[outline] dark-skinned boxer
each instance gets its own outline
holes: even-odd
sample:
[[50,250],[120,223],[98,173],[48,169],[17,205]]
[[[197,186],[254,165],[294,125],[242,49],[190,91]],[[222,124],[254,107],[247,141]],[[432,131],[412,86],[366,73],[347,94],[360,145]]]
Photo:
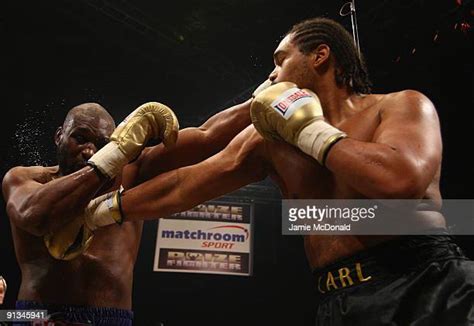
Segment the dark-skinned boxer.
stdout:
[[[175,146],[167,147],[162,144],[156,146],[144,148],[138,158],[124,168],[114,180],[110,178],[119,170],[116,163],[113,169],[108,158],[103,165],[96,158],[104,157],[104,151],[92,159],[98,150],[108,143],[115,125],[111,116],[98,104],[86,103],[72,109],[55,135],[55,140],[58,150],[58,167],[15,167],[6,174],[1,184],[10,220],[17,260],[23,274],[16,309],[46,309],[56,319],[72,323],[93,323],[97,325],[130,325],[132,317],[131,307],[133,271],[141,236],[143,222],[127,222],[92,232],[84,226],[84,221],[75,219],[78,212],[82,211],[90,199],[120,187],[128,188],[164,171],[199,162],[223,149],[232,138],[251,123],[249,114],[250,100],[215,114],[199,127],[181,129]],[[164,128],[159,136],[164,138]],[[117,170],[107,177],[110,170]]]

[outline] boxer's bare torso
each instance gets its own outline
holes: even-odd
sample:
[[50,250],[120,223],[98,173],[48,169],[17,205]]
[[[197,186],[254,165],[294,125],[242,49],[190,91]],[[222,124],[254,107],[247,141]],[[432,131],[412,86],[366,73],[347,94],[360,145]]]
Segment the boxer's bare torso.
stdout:
[[[327,199],[348,198],[352,199],[373,198],[363,194],[373,190],[361,186],[357,191],[344,177],[338,177],[326,167],[322,167],[317,161],[289,144],[278,141],[265,141],[253,126],[249,126],[237,136],[223,151],[201,163],[165,173],[123,194],[122,205],[128,220],[136,220],[166,216],[172,213],[190,208],[204,201],[214,198],[248,184],[270,176],[279,187],[284,198],[299,199]],[[434,109],[429,101],[422,95],[416,92],[411,91],[382,95],[351,96],[352,107],[339,108],[346,111],[345,117],[336,122],[332,121],[334,126],[346,132],[350,139],[368,143],[375,143],[376,138],[383,134],[391,134],[392,128],[404,138],[402,126],[415,130],[413,138],[419,134],[418,127],[426,134],[419,138],[406,141],[415,143],[407,145],[402,141],[397,151],[402,155],[413,145],[418,152],[424,152],[418,146],[432,146],[435,152],[434,159],[430,159],[432,171],[436,171],[430,179],[422,197],[432,199],[434,204],[431,209],[410,217],[413,228],[439,228],[445,226],[444,217],[438,212],[441,202],[439,187],[440,165],[437,159],[439,152],[439,127]],[[308,259],[312,268],[318,268],[388,239],[380,236],[318,236],[314,235],[305,237],[305,247]],[[403,106],[406,98],[411,98],[408,102],[416,104],[405,111],[420,111],[413,117],[404,117],[399,121],[381,124],[383,119],[394,121],[382,117],[384,110],[396,110],[394,114],[400,114],[398,106]],[[408,118],[421,120],[412,125],[402,120]],[[351,171],[353,164],[347,161],[346,170]],[[383,164],[375,160],[366,167],[371,169],[370,164]],[[381,189],[391,186],[382,184],[377,187]],[[391,148],[385,144],[379,144],[385,148]],[[331,160],[331,152],[327,160]]]
[[[133,272],[139,246],[143,224],[143,221],[125,222],[121,225],[112,225],[96,230],[94,238],[86,252],[71,261],[56,260],[52,257],[45,246],[41,232],[22,223],[22,218],[12,218],[22,210],[18,207],[38,207],[24,202],[32,199],[27,193],[34,192],[49,184],[54,192],[59,191],[58,198],[69,197],[61,207],[71,215],[79,197],[87,202],[101,184],[92,168],[88,167],[64,177],[68,181],[63,181],[59,176],[58,167],[17,167],[11,170],[3,180],[3,191],[10,217],[12,232],[17,260],[22,273],[22,280],[18,296],[18,300],[30,300],[44,303],[85,305],[89,306],[131,309]],[[139,159],[125,168],[121,178],[117,178],[113,186],[103,185],[97,195],[116,189],[121,182],[125,189],[164,171],[199,162],[223,149],[230,140],[250,123],[249,101],[214,115],[199,128],[188,128],[180,131],[178,142],[173,149],[167,149],[161,145],[145,149]],[[68,189],[75,189],[77,193],[59,190],[68,182]],[[37,198],[33,200],[42,205],[47,199]],[[82,186],[83,190],[76,190]],[[56,216],[59,220],[63,216]]]
[[[18,296],[18,300],[30,300],[50,303],[113,307],[127,309],[131,308],[131,301],[133,270],[141,234],[142,222],[134,222],[132,223],[125,223],[121,226],[115,225],[103,229],[97,230],[95,238],[88,250],[76,259],[69,261],[62,261],[54,259],[48,252],[41,237],[33,235],[11,223],[12,232],[17,260],[22,273],[22,280]],[[52,181],[57,175],[57,167],[24,167],[23,172],[25,177],[42,184]]]
[[[291,199],[329,199],[348,198],[355,199],[366,198],[362,194],[354,189],[338,178],[327,169],[317,164],[314,159],[304,154],[296,148],[283,142],[271,142],[266,145],[267,160],[271,161],[272,168],[270,174],[271,178],[278,184],[284,198]],[[313,269],[325,266],[341,258],[374,245],[388,239],[388,236],[351,236],[311,235],[305,237],[305,248],[308,260]],[[362,98],[357,111],[349,118],[335,126],[346,132],[351,138],[367,142],[373,141],[374,134],[380,123],[380,111],[383,107],[383,99],[388,95],[369,95]],[[446,226],[443,216],[434,207],[432,212],[423,212],[417,217],[413,217],[413,227],[430,228],[438,228]],[[440,166],[423,198],[434,200],[439,209],[441,201],[439,188]]]

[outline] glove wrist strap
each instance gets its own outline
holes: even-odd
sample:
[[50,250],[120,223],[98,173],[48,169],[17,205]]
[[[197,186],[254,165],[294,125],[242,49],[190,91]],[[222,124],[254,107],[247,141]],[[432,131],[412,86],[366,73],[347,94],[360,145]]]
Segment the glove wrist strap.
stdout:
[[119,147],[116,143],[112,141],[105,146],[97,152],[89,159],[88,164],[96,168],[104,175],[111,179],[115,177],[128,162],[128,158],[123,154]]
[[111,192],[94,199],[91,202],[86,209],[86,217],[85,222],[89,228],[93,231],[97,228],[113,224],[121,224],[123,220],[121,213],[120,194],[121,190]]
[[306,127],[299,133],[297,145],[302,151],[318,160],[319,163],[324,166],[325,160],[330,148],[340,139],[347,137],[345,133],[329,124],[323,120],[317,120]]

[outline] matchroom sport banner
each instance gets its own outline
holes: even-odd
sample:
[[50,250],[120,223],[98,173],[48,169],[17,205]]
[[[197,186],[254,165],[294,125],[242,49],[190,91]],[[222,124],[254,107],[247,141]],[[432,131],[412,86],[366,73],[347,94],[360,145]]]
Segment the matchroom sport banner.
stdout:
[[177,272],[218,274],[241,275],[247,276],[252,274],[252,230],[253,208],[252,204],[243,203],[221,202],[212,201],[197,206],[190,210],[176,214],[170,217],[159,220],[154,263],[154,271],[165,272]]

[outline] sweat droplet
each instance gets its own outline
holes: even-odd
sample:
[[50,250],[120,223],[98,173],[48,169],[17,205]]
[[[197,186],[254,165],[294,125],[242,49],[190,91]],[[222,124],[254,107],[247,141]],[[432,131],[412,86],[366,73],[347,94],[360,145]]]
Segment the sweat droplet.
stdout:
[[14,136],[15,150],[18,156],[19,162],[23,165],[29,166],[38,165],[47,165],[47,161],[50,156],[49,152],[49,148],[46,144],[50,139],[52,135],[45,135],[46,131],[49,133],[50,128],[46,127],[46,123],[50,123],[49,114],[51,112],[51,108],[47,106],[48,109],[40,111],[35,111],[32,109],[28,109],[28,114],[24,121],[18,124]]

